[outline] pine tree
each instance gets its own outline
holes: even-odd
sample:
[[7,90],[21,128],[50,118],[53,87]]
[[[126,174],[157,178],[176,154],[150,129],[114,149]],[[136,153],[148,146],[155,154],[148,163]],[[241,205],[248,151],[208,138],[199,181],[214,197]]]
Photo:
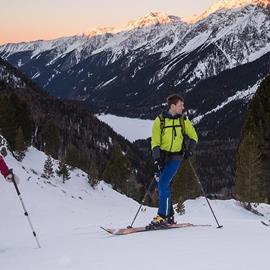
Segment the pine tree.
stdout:
[[57,158],[58,157],[58,153],[60,142],[60,134],[59,129],[54,120],[53,119],[49,119],[51,120],[48,120],[44,128],[43,132],[43,136],[45,144],[45,152],[47,155],[51,155],[52,157]]
[[110,159],[108,162],[102,175],[102,179],[106,180],[104,181],[109,181],[113,186],[113,188],[118,189],[116,190],[121,191],[125,190],[126,184],[127,179],[130,177],[130,163],[126,156],[122,153],[120,146],[115,146],[112,151]]
[[72,143],[71,145],[69,145],[67,149],[67,153],[65,159],[66,163],[73,167],[77,167],[78,163],[79,151]]
[[189,163],[187,160],[183,160],[181,164],[180,170],[177,173],[173,180],[173,184],[172,188],[173,194],[172,198],[174,203],[178,202],[180,196],[184,201],[186,200],[195,198],[200,195],[200,190],[198,184],[191,168],[190,167]]
[[[250,200],[256,202],[270,202],[270,165],[269,167],[270,161],[270,76],[267,76],[262,82],[250,104],[245,122],[241,132],[241,138],[239,148],[237,155],[236,173],[236,192],[241,200]],[[244,163],[248,163],[244,167]],[[251,176],[254,179],[251,181]],[[254,173],[252,170],[255,168]]]
[[88,170],[88,181],[92,188],[95,189],[95,188],[98,184],[99,182],[98,177],[98,173],[95,165],[92,161],[90,167]]
[[185,213],[185,207],[183,198],[180,196],[175,210],[176,210],[176,212],[180,215],[184,215]]
[[89,160],[88,155],[85,151],[81,150],[80,149],[79,154],[77,158],[77,163],[76,167],[78,167],[85,171],[87,171],[89,164]]
[[43,173],[42,176],[43,177],[47,179],[48,179],[54,176],[53,163],[51,157],[52,156],[48,156],[45,162],[44,167]]
[[63,176],[62,177],[63,183],[65,183],[65,181],[70,179],[70,173],[66,164],[61,160],[59,163],[58,170],[56,172],[59,177]]
[[241,201],[250,202],[258,202],[262,199],[261,194],[261,186],[262,164],[261,153],[258,146],[254,134],[249,133],[243,138],[239,147],[238,154],[236,174],[236,192],[237,196]]
[[5,96],[4,97],[0,97],[0,127],[2,131],[2,135],[6,138],[10,145],[13,150],[15,146],[15,138],[17,127],[18,127],[15,118],[16,111],[14,107],[13,108],[9,98]]
[[21,127],[26,147],[30,143],[31,139],[32,129],[32,123],[30,110],[26,103],[20,100],[18,96],[14,92],[9,96],[0,97],[0,126],[2,131],[2,135],[8,140],[11,149],[15,149],[15,139],[18,128]]
[[17,159],[21,162],[25,155],[26,146],[22,129],[20,126],[17,130],[15,138],[15,151]]

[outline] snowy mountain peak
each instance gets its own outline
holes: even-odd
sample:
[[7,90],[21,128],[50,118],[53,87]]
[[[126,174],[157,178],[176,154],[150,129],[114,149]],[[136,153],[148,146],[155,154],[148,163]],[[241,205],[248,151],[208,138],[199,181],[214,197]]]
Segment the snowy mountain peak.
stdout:
[[270,0],[220,0],[216,2],[205,11],[202,15],[190,17],[192,18],[184,21],[195,23],[193,22],[195,22],[207,17],[209,15],[220,10],[229,10],[244,7],[250,5],[251,5],[270,6]]
[[179,17],[167,15],[166,13],[162,12],[150,12],[150,13],[143,17],[135,21],[132,21],[127,24],[128,27],[136,28],[140,27],[144,27],[153,25],[164,24],[178,23],[182,21],[181,20]]
[[99,27],[95,28],[92,28],[84,33],[86,34],[86,35],[90,37],[93,36],[102,35],[106,33],[112,33],[114,29],[113,27]]
[[88,31],[84,33],[89,36],[101,35],[107,33],[118,33],[124,31],[129,31],[138,28],[164,24],[175,24],[182,23],[181,19],[179,17],[175,16],[167,15],[166,13],[162,12],[151,12],[145,16],[142,17],[137,20],[133,20],[124,25],[113,27],[103,27],[93,28]]
[[269,5],[270,1],[270,0],[220,0],[212,5],[208,10],[211,13],[221,9],[229,9],[236,8],[248,5],[265,5],[263,6]]

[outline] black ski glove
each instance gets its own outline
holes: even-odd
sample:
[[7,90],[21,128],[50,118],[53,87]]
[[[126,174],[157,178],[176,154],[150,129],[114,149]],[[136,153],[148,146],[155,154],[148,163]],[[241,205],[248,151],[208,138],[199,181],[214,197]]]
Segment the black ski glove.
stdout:
[[183,155],[183,159],[187,159],[192,157],[194,152],[195,152],[197,142],[191,139],[190,138],[187,149],[185,150],[184,151]]
[[187,159],[193,156],[193,152],[189,150],[185,150],[184,153],[183,158],[186,159]]
[[156,159],[154,162],[154,172],[156,175],[160,175],[163,169],[162,163],[160,159]]

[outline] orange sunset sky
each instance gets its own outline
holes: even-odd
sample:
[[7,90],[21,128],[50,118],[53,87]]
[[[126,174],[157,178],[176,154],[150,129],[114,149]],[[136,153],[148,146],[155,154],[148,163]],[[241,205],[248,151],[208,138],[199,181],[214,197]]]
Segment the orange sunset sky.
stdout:
[[167,13],[168,15],[185,16],[190,16],[195,14],[199,14],[209,7],[215,0],[157,0],[138,0],[134,1],[124,0],[71,0],[13,0],[8,1],[4,0],[0,0],[1,7],[0,26],[1,24],[0,37],[0,44],[10,43],[43,39],[50,39],[78,34],[81,34],[93,27],[115,26],[124,24],[131,20],[135,20],[145,15],[151,11],[159,11]]

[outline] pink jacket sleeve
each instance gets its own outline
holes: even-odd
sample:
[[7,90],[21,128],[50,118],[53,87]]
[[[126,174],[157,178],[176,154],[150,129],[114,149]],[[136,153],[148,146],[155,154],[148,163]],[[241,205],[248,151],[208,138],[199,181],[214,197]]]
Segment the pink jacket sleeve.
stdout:
[[2,156],[0,154],[0,170],[1,174],[5,177],[9,174],[9,169],[6,164]]

